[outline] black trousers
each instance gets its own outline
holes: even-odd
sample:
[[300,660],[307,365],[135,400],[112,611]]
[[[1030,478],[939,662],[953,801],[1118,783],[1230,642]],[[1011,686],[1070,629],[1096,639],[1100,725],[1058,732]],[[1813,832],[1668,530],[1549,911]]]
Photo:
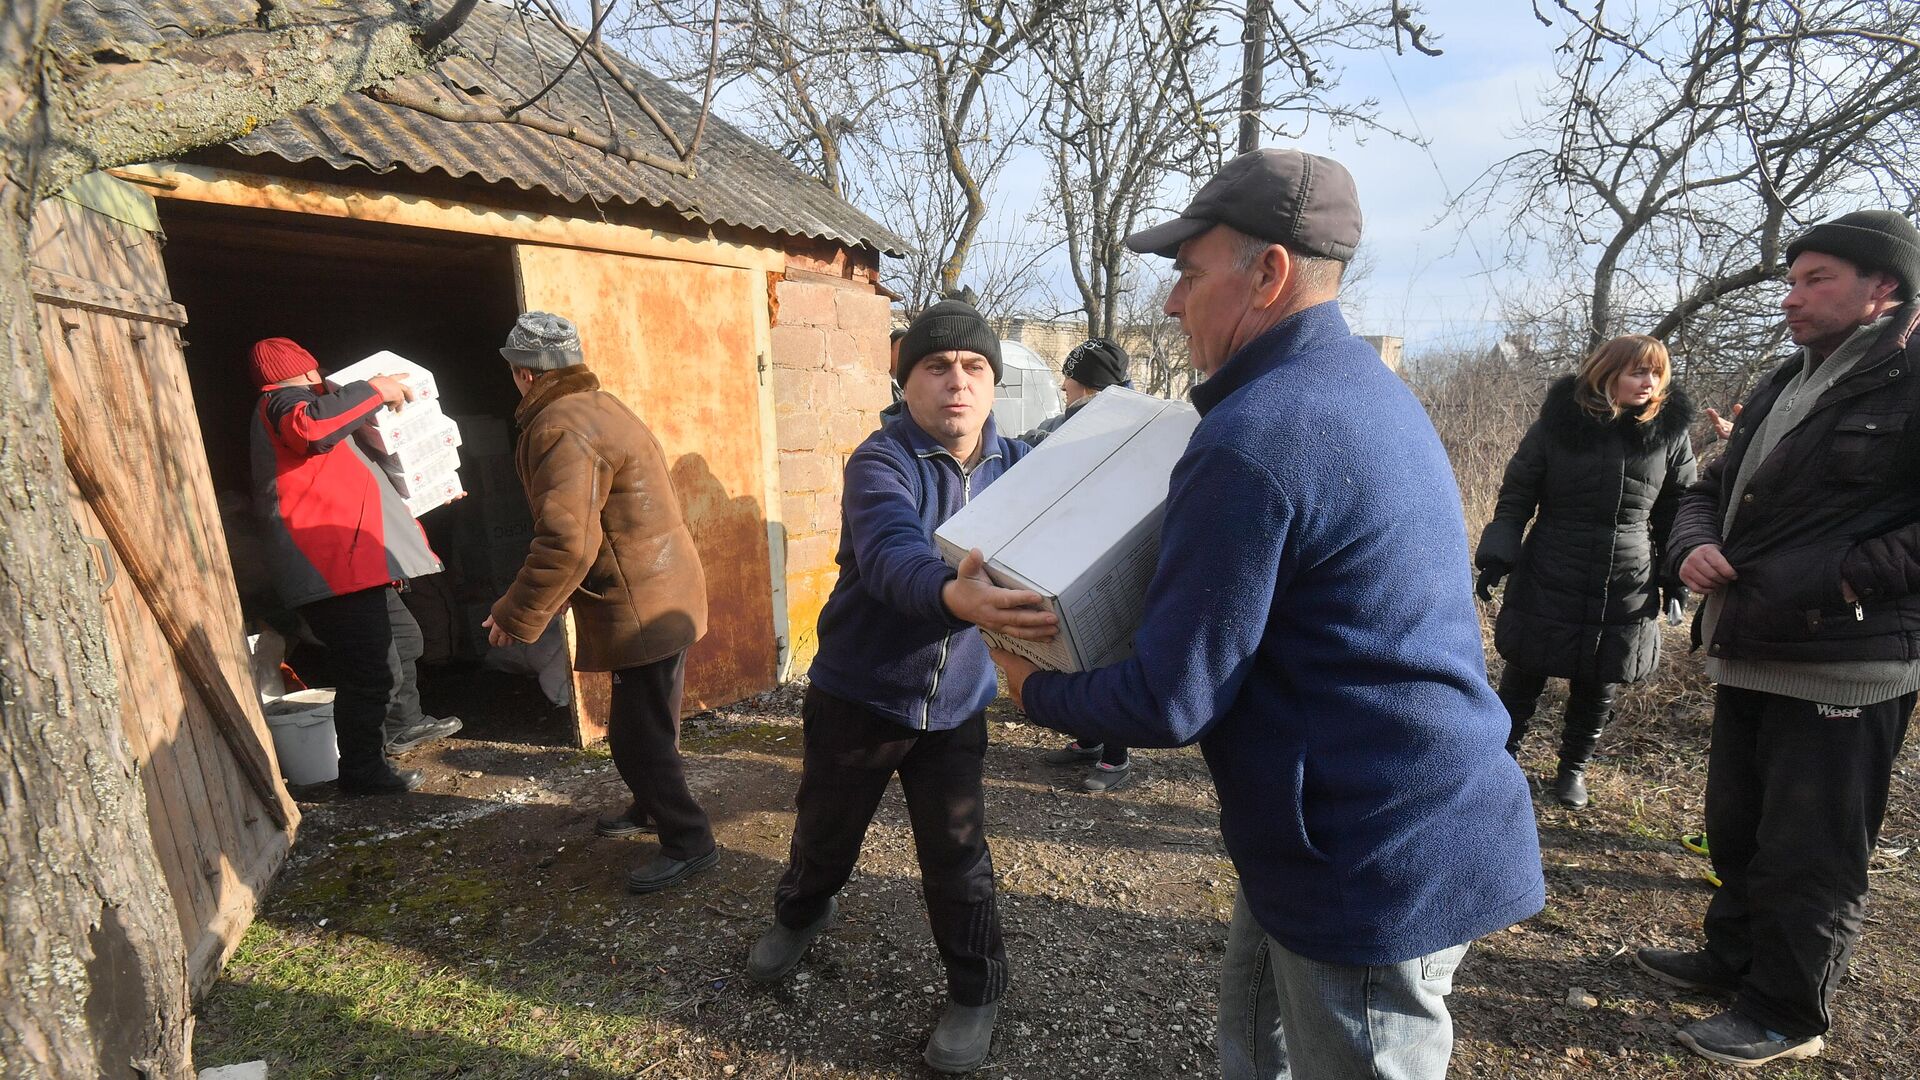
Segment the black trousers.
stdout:
[[[1582,679],[1569,680],[1569,694],[1562,734],[1560,759],[1570,764],[1584,764],[1590,759],[1601,732],[1611,716],[1618,685]],[[1511,726],[1508,751],[1517,755],[1520,744],[1531,724],[1549,677],[1522,669],[1508,663],[1503,672],[1496,692],[1509,713]]]
[[1779,1033],[1798,1038],[1825,1033],[1830,1025],[1830,1004],[1860,933],[1868,888],[1868,863],[1884,817],[1892,768],[1916,702],[1913,694],[1862,708],[1837,708],[1773,694],[1723,686],[1717,688],[1706,797],[1706,825],[1713,865],[1723,883],[1709,904],[1704,925],[1708,952],[1726,971],[1743,976],[1735,1009]]
[[343,774],[378,772],[385,762],[383,724],[391,720],[395,729],[421,719],[416,663],[424,643],[417,623],[394,587],[382,586],[304,604],[299,610],[313,632],[331,655],[337,684],[334,717]]
[[950,997],[961,1005],[978,1006],[997,1000],[1007,988],[1007,961],[996,904],[993,869],[984,831],[983,762],[988,733],[983,711],[953,730],[918,732],[852,702],[809,688],[803,703],[804,762],[789,866],[775,890],[775,916],[782,925],[796,929],[817,920],[853,872],[866,831],[892,776],[898,772],[909,812],[933,936],[946,968]]
[[684,682],[685,652],[662,660],[613,672],[607,742],[617,770],[631,791],[634,803],[656,822],[662,855],[682,860],[704,856],[716,846],[707,816],[689,789],[678,743],[680,714]]

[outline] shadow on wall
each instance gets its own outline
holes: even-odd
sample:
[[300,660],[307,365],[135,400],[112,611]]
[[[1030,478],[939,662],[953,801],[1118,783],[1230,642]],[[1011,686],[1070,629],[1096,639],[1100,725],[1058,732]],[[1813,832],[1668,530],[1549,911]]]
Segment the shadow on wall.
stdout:
[[760,500],[752,496],[732,496],[701,454],[686,454],[673,463],[669,476],[701,556],[708,591],[708,633],[688,654],[687,711],[725,705],[773,686],[777,665],[768,525]]

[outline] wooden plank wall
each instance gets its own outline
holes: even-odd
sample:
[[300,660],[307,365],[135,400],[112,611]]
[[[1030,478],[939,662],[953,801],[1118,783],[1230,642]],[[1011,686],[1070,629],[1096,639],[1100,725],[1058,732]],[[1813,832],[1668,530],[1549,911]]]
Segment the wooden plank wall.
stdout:
[[[100,466],[90,502],[74,487],[77,525],[95,544],[126,732],[140,766],[156,851],[169,881],[188,951],[190,987],[196,995],[209,986],[251,920],[257,901],[288,852],[298,814],[278,783],[271,743],[249,670],[243,625],[180,342],[184,313],[170,300],[156,236],[70,203],[48,199],[34,216],[32,247],[38,317],[70,455],[80,452]],[[242,715],[215,716],[215,704],[182,666],[180,642],[167,636],[149,601],[160,594],[226,691],[215,696],[239,703]],[[270,806],[238,764],[242,756],[264,761],[273,783]],[[128,564],[159,576],[143,593]],[[116,522],[124,536],[106,543]]]

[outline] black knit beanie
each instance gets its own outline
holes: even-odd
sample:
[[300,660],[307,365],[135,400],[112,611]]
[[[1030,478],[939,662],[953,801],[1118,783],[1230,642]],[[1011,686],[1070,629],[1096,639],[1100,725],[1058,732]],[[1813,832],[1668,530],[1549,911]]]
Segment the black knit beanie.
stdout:
[[1920,277],[1920,231],[1903,215],[1889,210],[1864,210],[1850,213],[1816,225],[1791,242],[1787,248],[1786,259],[1789,266],[1800,253],[1810,250],[1844,259],[1864,271],[1886,272],[1899,280],[1901,300],[1913,299]]
[[901,339],[894,372],[894,379],[904,387],[913,367],[928,355],[955,350],[978,353],[989,360],[996,385],[1003,375],[1000,341],[977,310],[961,300],[944,300],[928,308],[914,319]]
[[1089,339],[1073,349],[1063,363],[1062,373],[1093,392],[1115,385],[1126,383],[1130,357],[1123,348],[1109,339],[1097,337]]

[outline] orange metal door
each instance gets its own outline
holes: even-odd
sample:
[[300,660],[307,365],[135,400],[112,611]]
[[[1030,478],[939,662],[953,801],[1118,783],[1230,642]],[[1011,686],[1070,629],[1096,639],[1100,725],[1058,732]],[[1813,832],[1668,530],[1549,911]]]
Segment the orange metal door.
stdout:
[[[685,708],[689,712],[731,703],[775,685],[776,631],[764,501],[767,475],[761,424],[761,343],[767,318],[765,274],[751,270],[554,247],[517,245],[516,262],[522,308],[564,315],[578,326],[587,363],[603,385],[635,411],[661,441],[682,508],[701,555],[709,592],[709,631],[688,655]],[[575,675],[582,742],[604,736],[606,679]]]

